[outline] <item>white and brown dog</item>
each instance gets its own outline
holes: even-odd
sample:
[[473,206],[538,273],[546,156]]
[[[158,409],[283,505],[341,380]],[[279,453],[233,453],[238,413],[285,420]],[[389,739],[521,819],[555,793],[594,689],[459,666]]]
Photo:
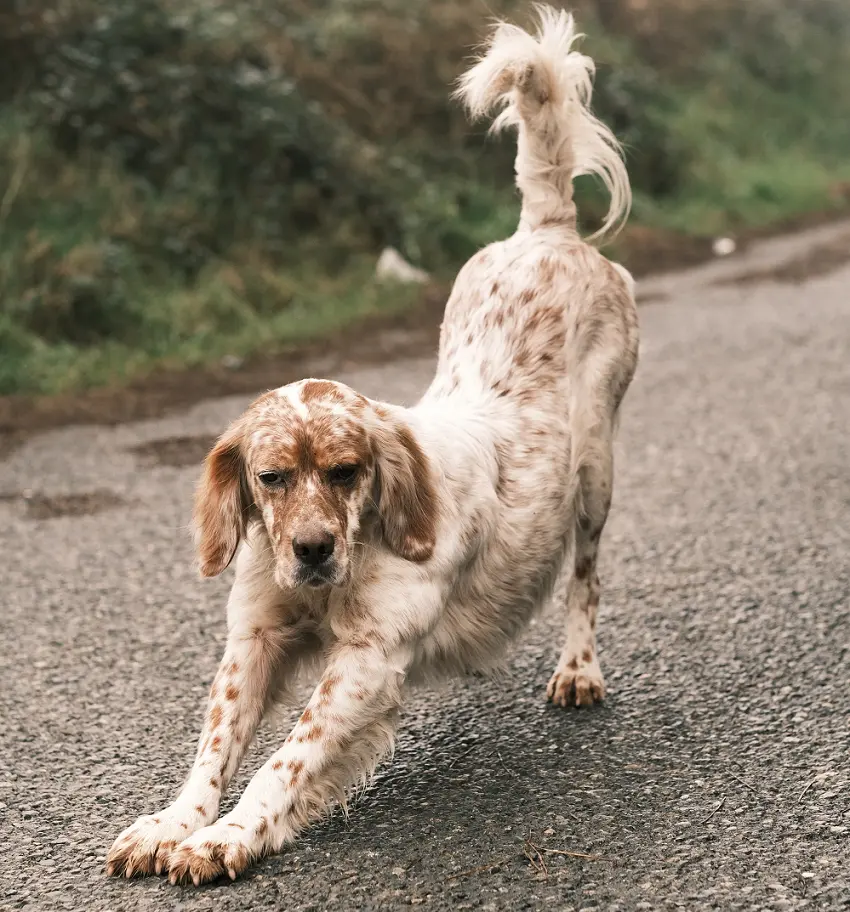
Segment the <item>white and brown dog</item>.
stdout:
[[[496,667],[517,634],[554,594],[565,612],[566,640],[547,694],[558,705],[589,705],[605,696],[594,637],[598,601],[597,550],[612,496],[612,443],[619,407],[637,366],[638,332],[631,277],[578,237],[572,187],[574,175],[601,175],[612,196],[605,230],[624,219],[631,201],[627,174],[614,136],[589,111],[593,62],[571,48],[577,36],[571,16],[542,9],[536,37],[508,24],[497,25],[482,59],[464,76],[458,93],[474,116],[501,107],[495,126],[518,126],[516,179],[523,198],[517,233],[480,251],[461,270],[446,308],[435,379],[421,401],[410,410],[370,400],[339,383],[309,379],[263,395],[221,437],[207,459],[195,502],[201,572],[214,577],[236,557],[236,574],[227,609],[228,645],[214,681],[192,771],[176,801],[153,816],[143,816],[119,836],[108,855],[108,872],[128,875],[166,871],[172,882],[234,877],[255,859],[278,851],[370,774],[392,747],[400,707],[410,686],[435,676]],[[220,801],[265,713],[307,665],[320,669],[317,687],[290,735],[253,778],[235,808],[219,819]]]

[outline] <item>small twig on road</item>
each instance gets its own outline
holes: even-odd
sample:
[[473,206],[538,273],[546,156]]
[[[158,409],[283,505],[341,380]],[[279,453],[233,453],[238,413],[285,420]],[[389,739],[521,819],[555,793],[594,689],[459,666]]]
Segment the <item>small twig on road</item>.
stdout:
[[523,849],[523,854],[536,874],[537,873],[543,873],[543,869],[534,858],[531,853],[528,843],[525,843]]
[[[482,759],[488,759],[495,753],[500,763],[507,774],[512,778],[516,778],[517,774],[511,771],[506,765],[499,750],[491,750],[483,755]],[[471,754],[481,746],[476,744],[466,751],[456,757],[447,765],[446,769],[452,769],[457,762]]]
[[446,880],[452,880],[480,873],[484,873],[501,866],[514,859],[517,855],[513,854],[512,855],[499,859],[493,861],[488,864],[460,872],[449,876]]
[[500,752],[497,751],[497,756],[503,768],[507,774],[511,777],[516,777],[516,774],[507,768],[502,757]]
[[[525,854],[534,868],[537,869],[539,864],[539,869],[546,879],[548,879],[549,873],[548,868],[543,857],[542,850],[529,839],[525,839]],[[537,857],[537,863],[528,851],[529,848],[535,852]]]
[[549,874],[548,868],[545,862],[543,855],[540,850],[535,846],[535,850],[536,852],[545,877],[548,878]]
[[762,797],[756,789],[744,780],[739,777],[733,773],[727,771],[727,775],[734,779],[743,785],[755,794],[760,797]]
[[815,777],[807,784],[801,793],[798,798],[798,803],[802,801],[803,798],[816,782],[818,777]]
[[548,848],[549,847],[539,847],[539,851],[550,854],[560,855],[568,857],[594,861],[617,861],[617,857],[584,853],[572,851]]
[[704,824],[708,822],[724,805],[726,800],[725,794],[720,801],[707,817],[700,821],[700,824]]
[[476,744],[461,754],[456,757],[448,764],[447,769],[451,769],[458,761],[464,758],[475,751],[480,745]]
[[[541,873],[548,877],[549,871],[544,858],[545,854],[559,855],[567,857],[591,861],[609,861],[614,862],[619,859],[613,857],[551,848],[536,845],[526,838],[519,851],[513,854],[492,861],[486,864],[449,875],[445,881],[450,881],[487,872],[500,867],[519,857],[525,857],[536,872]],[[532,851],[537,855],[536,860],[531,853]]]

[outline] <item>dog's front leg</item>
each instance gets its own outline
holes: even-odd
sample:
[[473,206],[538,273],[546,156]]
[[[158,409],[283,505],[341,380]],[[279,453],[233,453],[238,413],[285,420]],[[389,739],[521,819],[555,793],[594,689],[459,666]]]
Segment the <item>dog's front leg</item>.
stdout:
[[192,880],[196,885],[226,873],[233,879],[254,859],[280,850],[311,820],[324,814],[334,801],[344,801],[347,789],[368,777],[381,757],[391,749],[408,660],[402,652],[387,654],[378,647],[355,642],[340,647],[331,658],[306,708],[285,743],[255,775],[235,809],[210,826],[200,830],[180,844],[169,860],[171,882]]
[[142,816],[118,836],[108,853],[107,870],[108,874],[126,875],[159,873],[167,864],[168,855],[188,836],[217,819],[222,795],[235,774],[265,712],[276,693],[296,673],[301,662],[311,651],[294,625],[286,620],[281,612],[279,591],[269,581],[255,553],[247,547],[238,559],[236,577],[228,605],[228,635],[226,648],[208,698],[205,719],[192,769],[177,798],[168,806],[155,814]]
[[220,799],[230,780],[236,772],[262,718],[271,690],[272,680],[284,652],[280,630],[256,628],[248,630],[236,629],[231,634],[209,696],[204,723],[192,769],[177,798],[170,805],[154,815],[143,816],[118,836],[108,855],[107,873],[125,875],[158,873],[166,866],[168,856],[186,836],[218,818]]

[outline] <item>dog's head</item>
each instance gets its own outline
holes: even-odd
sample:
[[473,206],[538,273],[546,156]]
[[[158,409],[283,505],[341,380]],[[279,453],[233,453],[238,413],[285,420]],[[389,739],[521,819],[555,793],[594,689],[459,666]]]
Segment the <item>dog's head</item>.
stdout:
[[229,565],[250,520],[263,522],[274,553],[276,582],[284,589],[345,584],[349,578],[362,522],[368,512],[377,510],[384,539],[395,554],[412,561],[426,561],[434,550],[436,529],[436,498],[429,462],[407,425],[394,410],[368,400],[340,383],[308,379],[261,396],[220,438],[207,457],[195,501],[195,523],[202,575],[215,577]]

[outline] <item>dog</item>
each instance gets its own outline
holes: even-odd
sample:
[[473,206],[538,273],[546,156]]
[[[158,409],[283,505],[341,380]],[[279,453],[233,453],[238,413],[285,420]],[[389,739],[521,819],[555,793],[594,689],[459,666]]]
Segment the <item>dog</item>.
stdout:
[[[478,62],[461,78],[458,93],[473,117],[501,109],[492,127],[517,126],[516,180],[523,202],[516,234],[479,251],[461,268],[446,306],[435,378],[419,403],[410,409],[368,399],[340,383],[309,379],[263,394],[226,430],[206,459],[194,506],[201,574],[213,577],[237,560],[227,608],[228,641],[211,692],[192,770],[176,801],[155,815],[142,817],[119,836],[108,854],[107,872],[118,876],[167,872],[172,883],[237,877],[254,860],[280,850],[369,776],[392,748],[398,715],[410,687],[449,675],[494,670],[531,617],[553,599],[563,607],[566,639],[546,694],[554,704],[586,706],[603,699],[605,688],[596,650],[595,629],[600,590],[596,558],[612,495],[612,446],[619,408],[637,367],[638,331],[632,277],[579,237],[572,179],[579,174],[600,175],[611,195],[603,232],[616,228],[628,215],[631,188],[619,146],[612,132],[589,112],[593,62],[573,48],[577,33],[571,16],[542,7],[535,35],[507,23],[498,24]],[[262,719],[304,668],[318,671],[318,684],[286,741],[257,772],[233,810],[219,818],[220,801]]]

